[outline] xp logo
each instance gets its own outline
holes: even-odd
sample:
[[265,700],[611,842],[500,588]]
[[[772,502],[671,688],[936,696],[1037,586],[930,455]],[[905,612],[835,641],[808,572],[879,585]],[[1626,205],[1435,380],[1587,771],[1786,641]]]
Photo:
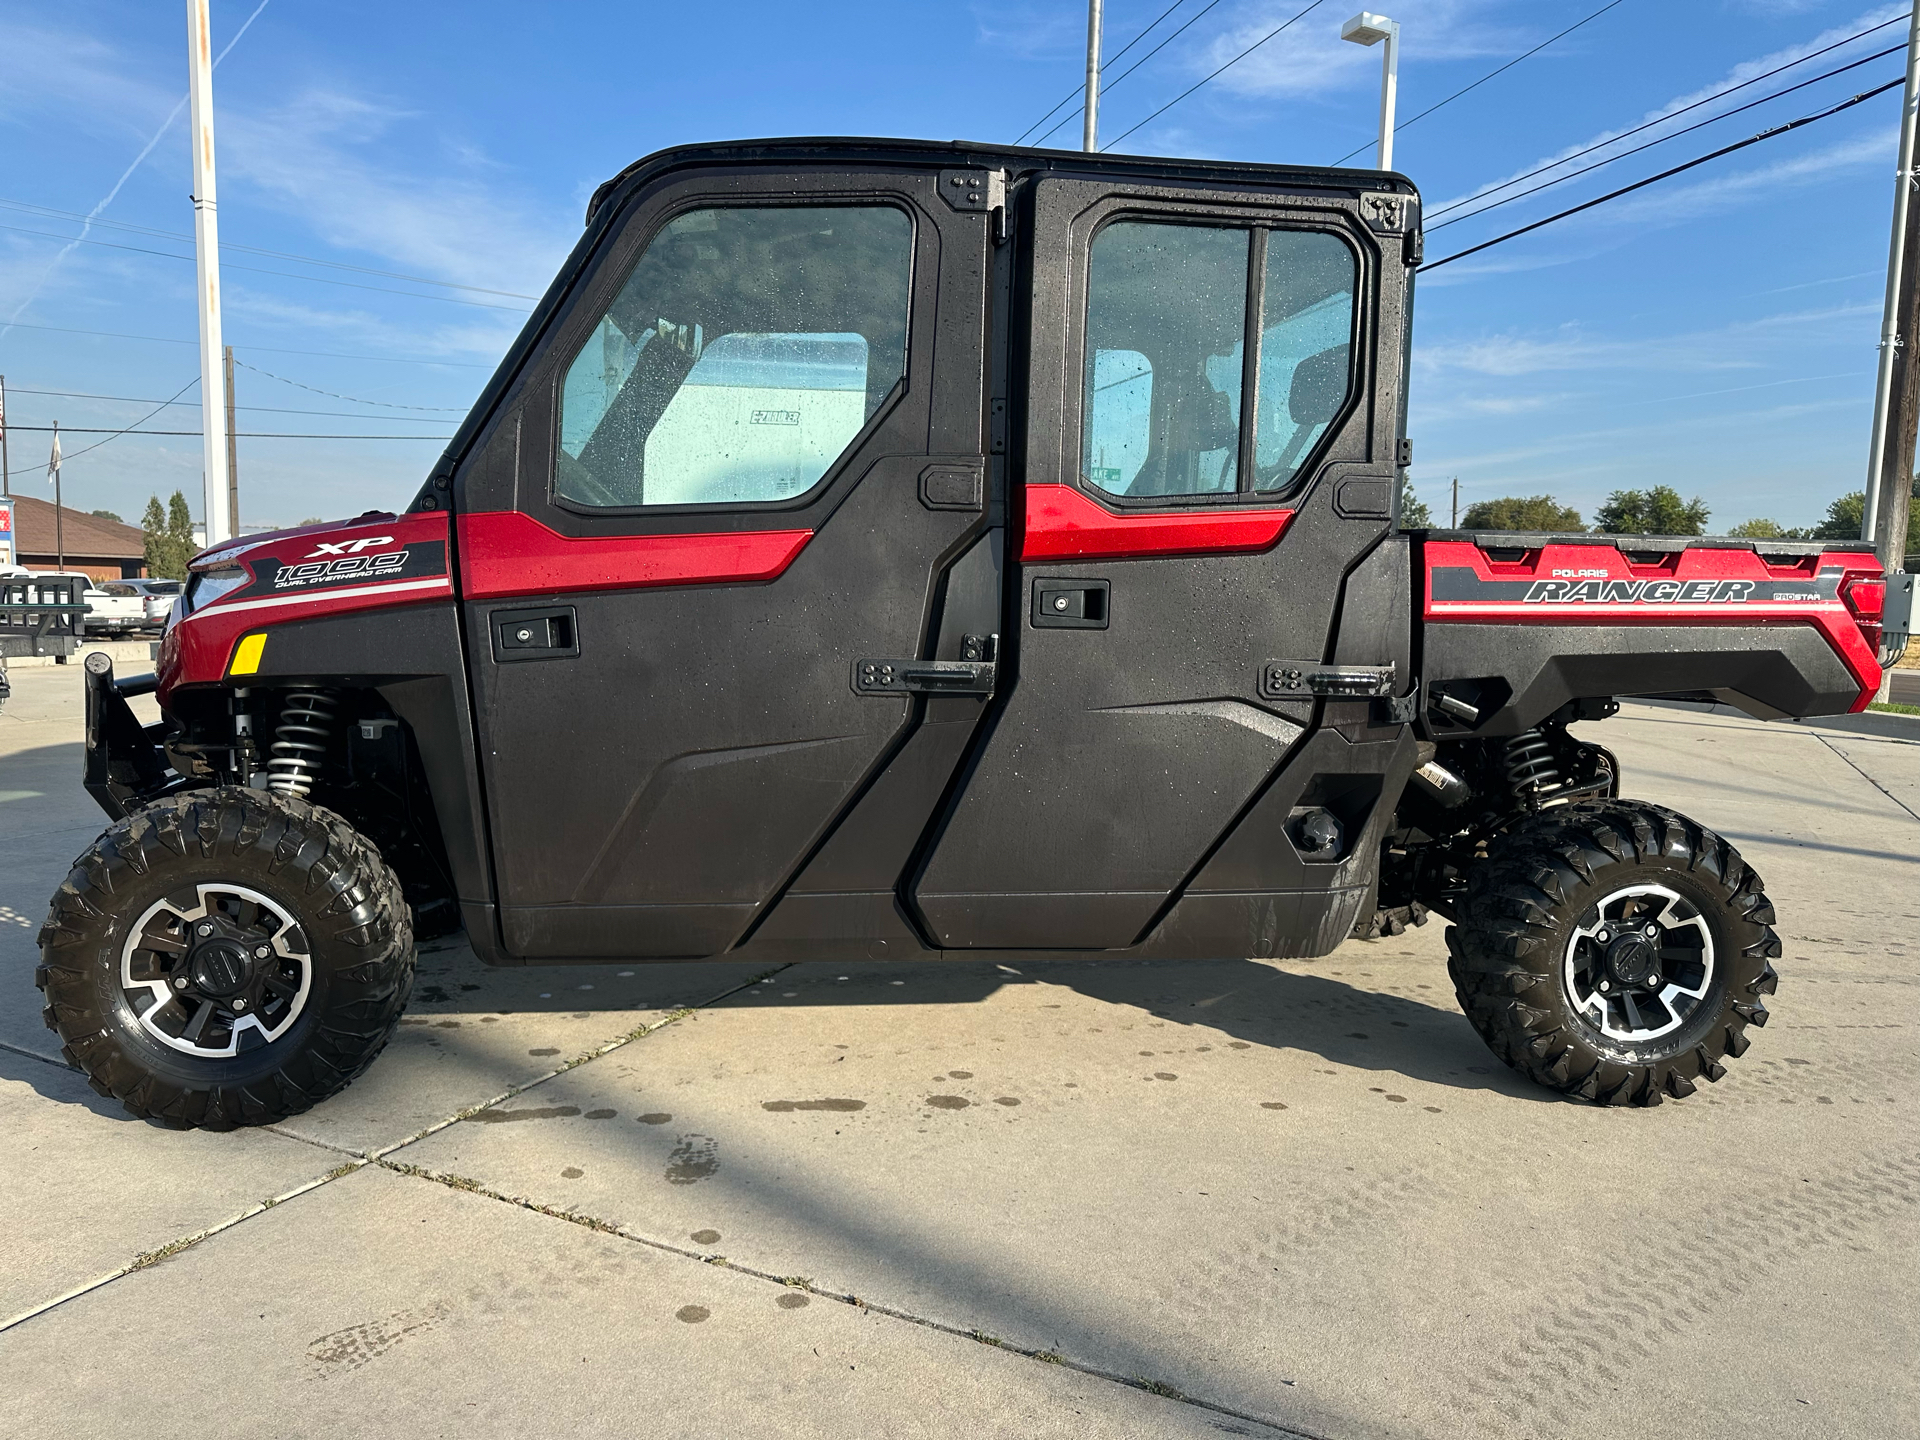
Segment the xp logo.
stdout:
[[364,551],[394,544],[394,536],[376,536],[334,543],[320,543],[305,559],[310,560],[323,556],[338,556],[357,555]]
[[280,568],[274,578],[275,589],[314,587],[354,581],[375,581],[399,577],[410,552],[401,550],[379,555],[352,555],[321,561],[308,561]]

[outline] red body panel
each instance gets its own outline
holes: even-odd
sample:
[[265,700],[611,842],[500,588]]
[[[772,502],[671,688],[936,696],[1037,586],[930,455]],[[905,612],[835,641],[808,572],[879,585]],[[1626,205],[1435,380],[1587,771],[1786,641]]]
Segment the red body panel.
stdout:
[[1249,553],[1267,550],[1280,540],[1294,514],[1293,510],[1228,508],[1175,513],[1115,514],[1069,485],[1032,484],[1025,491],[1025,528],[1021,556],[1024,561],[1115,559],[1224,553]]
[[164,637],[156,669],[159,701],[164,707],[176,685],[218,682],[224,675],[240,636],[289,619],[305,620],[387,606],[445,601],[453,595],[447,555],[448,517],[444,512],[397,515],[383,514],[341,524],[305,527],[223,544],[196,557],[192,568],[201,572],[235,567],[247,573],[246,583],[171,626]]
[[1652,564],[1635,563],[1617,547],[1548,544],[1528,551],[1516,562],[1497,561],[1473,541],[1430,541],[1424,545],[1424,618],[1427,623],[1598,625],[1663,624],[1705,625],[1802,624],[1818,628],[1862,688],[1853,710],[1866,709],[1882,678],[1877,658],[1842,596],[1845,583],[1855,575],[1880,576],[1882,567],[1872,553],[1833,551],[1783,564],[1771,564],[1751,549],[1701,547],[1677,551]]
[[473,599],[698,583],[769,581],[783,573],[812,537],[812,530],[753,531],[582,538],[564,537],[523,512],[493,511],[459,516],[462,594]]

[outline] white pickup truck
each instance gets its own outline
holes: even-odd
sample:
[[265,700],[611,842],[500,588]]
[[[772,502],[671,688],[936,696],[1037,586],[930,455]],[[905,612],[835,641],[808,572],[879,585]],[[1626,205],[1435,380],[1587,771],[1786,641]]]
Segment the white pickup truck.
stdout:
[[88,609],[84,626],[88,634],[124,634],[149,627],[147,597],[135,586],[122,582],[89,580],[83,597]]

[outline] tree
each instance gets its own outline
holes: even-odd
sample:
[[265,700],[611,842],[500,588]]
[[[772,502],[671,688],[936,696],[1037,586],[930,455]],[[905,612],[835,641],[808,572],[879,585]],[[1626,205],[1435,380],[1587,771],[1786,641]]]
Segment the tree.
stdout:
[[113,511],[105,509],[95,509],[90,512],[93,517],[103,518],[118,523],[124,523],[121,517]]
[[[1844,495],[1831,502],[1826,517],[1807,534],[1809,538],[1836,540],[1860,540],[1864,512],[1864,491]],[[1920,553],[1920,503],[1910,507],[1907,531],[1907,551],[1909,555]],[[1916,490],[1920,492],[1920,483],[1916,483]]]
[[1403,469],[1400,480],[1400,523],[1403,528],[1410,529],[1431,528],[1433,521],[1429,507],[1418,499],[1407,473]]
[[157,496],[151,496],[142,515],[142,526],[146,567],[150,576],[166,578],[181,578],[175,569],[173,553],[166,530],[166,513]]
[[1612,492],[1596,517],[1596,529],[1603,533],[1690,536],[1703,534],[1711,511],[1700,496],[1684,501],[1671,486],[1657,485],[1645,491],[1627,490]]
[[163,512],[157,496],[151,497],[143,514],[142,525],[147,567],[152,576],[185,580],[188,564],[196,550],[193,538],[191,514],[183,494],[176,489]]
[[1726,532],[1729,537],[1752,539],[1809,539],[1810,531],[1783,527],[1770,518],[1758,517],[1732,527]]
[[1586,527],[1578,510],[1561,505],[1550,494],[1529,497],[1508,497],[1477,502],[1466,511],[1461,521],[1463,528],[1471,530],[1528,531],[1537,532],[1584,532]]

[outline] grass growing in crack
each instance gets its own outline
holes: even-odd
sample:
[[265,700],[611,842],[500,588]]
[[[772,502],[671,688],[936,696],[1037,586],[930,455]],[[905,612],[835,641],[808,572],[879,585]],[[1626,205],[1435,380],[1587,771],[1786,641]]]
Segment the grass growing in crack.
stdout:
[[1178,1400],[1188,1399],[1182,1391],[1164,1382],[1136,1376],[1134,1383],[1142,1390],[1167,1398]]
[[625,1234],[618,1224],[592,1216],[551,1206],[522,1197],[510,1196],[492,1189],[469,1177],[433,1171],[415,1164],[382,1160],[375,1162],[397,1173],[434,1182],[450,1188],[481,1196],[603,1233],[618,1235]]
[[980,1343],[1002,1349],[1005,1343],[999,1338],[976,1328],[968,1332],[973,1339]]
[[326,1181],[331,1181],[345,1176],[361,1167],[363,1163],[357,1160],[344,1163],[327,1172],[323,1178]]
[[196,1244],[201,1237],[191,1236],[175,1240],[153,1250],[141,1253],[130,1264],[128,1268],[130,1273],[148,1268],[185,1250]]
[[1031,1358],[1051,1365],[1061,1365],[1065,1363],[1065,1357],[1059,1353],[1049,1350],[1034,1351]]
[[796,1275],[789,1276],[779,1277],[780,1283],[790,1288],[809,1290],[813,1288],[813,1278]]

